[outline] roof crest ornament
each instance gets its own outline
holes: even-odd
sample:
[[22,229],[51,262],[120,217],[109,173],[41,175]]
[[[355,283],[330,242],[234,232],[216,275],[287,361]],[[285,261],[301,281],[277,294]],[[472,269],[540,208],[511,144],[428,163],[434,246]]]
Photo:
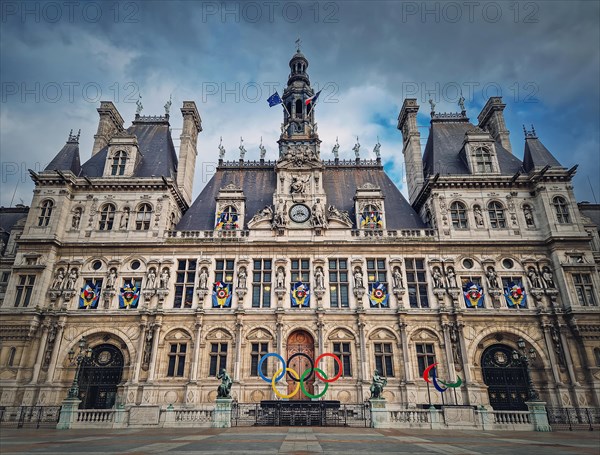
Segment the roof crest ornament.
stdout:
[[382,159],[381,158],[381,155],[380,151],[381,145],[379,141],[379,137],[377,135],[377,142],[373,150],[373,152],[378,160]]
[[169,99],[165,105],[164,106],[165,112],[165,116],[168,117],[170,113],[170,109],[172,104],[172,95],[170,95]]
[[435,115],[435,108],[436,104],[431,97],[430,97],[428,101],[431,107],[431,117],[433,118]]
[[244,147],[243,143],[243,139],[244,138],[240,137],[240,144],[239,148],[240,152],[240,161],[243,161],[246,153],[246,149]]
[[74,135],[73,133],[73,129],[71,129],[69,135],[67,142],[70,143],[79,143],[80,133],[81,133],[81,129],[79,129],[77,135]]
[[138,100],[136,102],[136,116],[139,116],[141,113],[143,109],[143,106],[141,102],[142,96],[140,92]]
[[218,146],[219,152],[219,160],[222,161],[225,155],[226,151],[222,144],[222,135],[220,138],[220,142]]
[[266,155],[266,150],[264,146],[263,147],[262,137],[261,135],[259,148],[260,152],[260,160],[264,160],[264,159]]
[[339,151],[340,145],[338,141],[338,137],[336,137],[336,143],[333,148],[332,151],[335,160],[338,160],[339,158]]
[[527,130],[524,124],[523,125],[523,131],[526,139],[527,138],[537,138],[537,135],[533,124],[531,124],[531,130]]
[[462,89],[461,91],[461,95],[458,101],[458,104],[461,109],[461,113],[463,113],[463,115],[466,111],[464,101],[465,103],[465,99],[462,93]]
[[357,141],[352,150],[355,152],[355,156],[358,161],[360,158],[360,151],[359,153],[360,147],[359,138],[357,135],[356,140]]

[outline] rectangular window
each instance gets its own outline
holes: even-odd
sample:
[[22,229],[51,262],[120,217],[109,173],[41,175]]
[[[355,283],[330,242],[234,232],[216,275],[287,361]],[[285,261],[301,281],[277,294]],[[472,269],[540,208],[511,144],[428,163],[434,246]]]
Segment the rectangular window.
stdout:
[[[251,369],[250,376],[258,376],[258,365],[262,357],[268,353],[268,342],[262,343],[252,343],[251,362]],[[266,360],[262,365],[261,371],[264,376],[268,376],[267,369],[268,362]]]
[[330,306],[334,308],[340,307],[345,308],[349,307],[349,299],[348,266],[347,259],[329,259],[329,274],[330,296]]
[[387,280],[386,263],[385,259],[381,258],[375,259],[367,259],[367,265],[368,283],[370,284],[374,283],[378,281],[383,284],[387,284]]
[[269,308],[271,305],[271,293],[272,271],[272,259],[254,259],[253,266],[252,307],[255,308]]
[[[511,287],[513,283],[519,286],[524,290],[523,281],[522,276],[506,276],[501,278],[503,287],[505,291],[510,285]],[[520,307],[522,308],[526,308],[527,306],[526,301],[524,305],[518,304],[520,305],[515,305],[514,308]]]
[[0,281],[2,283],[7,283],[9,279],[10,275],[10,272],[3,272]]
[[176,279],[174,303],[174,308],[191,308],[193,300],[195,279],[196,275],[197,261],[196,259],[178,259],[178,268],[176,274]]
[[184,377],[185,360],[187,348],[187,343],[174,343],[170,345],[168,369],[167,376],[170,377]]
[[227,357],[228,343],[211,343],[210,362],[209,376],[216,376],[221,369],[227,369]]
[[386,377],[394,377],[393,362],[392,347],[392,343],[374,343],[375,357],[375,365],[380,374]]
[[[351,357],[350,342],[334,342],[333,345],[333,353],[341,360],[343,369],[342,377],[352,377],[351,361]],[[337,363],[338,362],[334,362],[334,376],[337,376],[339,372],[339,367]]]
[[407,283],[410,307],[413,308],[429,308],[428,293],[428,287],[427,283],[424,259],[420,258],[414,259],[410,258],[405,260],[406,264]]
[[573,274],[573,280],[578,300],[580,305],[585,306],[595,306],[597,305],[592,282],[591,275],[584,273],[579,273],[577,274]]
[[291,259],[291,281],[292,285],[297,282],[300,281],[304,283],[309,283],[310,269],[310,259]]
[[435,362],[434,345],[429,343],[422,343],[420,344],[416,344],[416,349],[418,366],[419,370],[419,376],[422,376],[426,368],[430,365],[434,364]]
[[142,282],[142,278],[138,277],[126,277],[122,279],[123,286],[127,283],[132,283],[134,284],[136,288],[140,289],[141,287]]
[[26,307],[29,305],[33,288],[35,281],[35,275],[19,275],[18,278],[16,289],[17,290],[15,302],[15,307],[21,306]]
[[215,282],[218,281],[229,284],[233,283],[234,271],[234,267],[235,263],[234,259],[217,259],[215,267]]

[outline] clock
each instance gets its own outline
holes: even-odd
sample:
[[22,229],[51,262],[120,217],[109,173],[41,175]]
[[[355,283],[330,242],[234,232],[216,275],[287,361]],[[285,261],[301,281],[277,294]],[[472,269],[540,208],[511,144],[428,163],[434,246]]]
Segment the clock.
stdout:
[[291,207],[289,214],[292,221],[299,223],[303,223],[309,219],[310,215],[310,208],[303,204],[296,204]]

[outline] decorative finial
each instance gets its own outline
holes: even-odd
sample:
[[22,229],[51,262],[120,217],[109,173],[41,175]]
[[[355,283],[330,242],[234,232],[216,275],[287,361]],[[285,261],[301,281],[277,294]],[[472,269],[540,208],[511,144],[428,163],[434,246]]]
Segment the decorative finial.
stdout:
[[430,97],[428,101],[431,107],[431,116],[432,118],[435,114],[435,107],[436,105],[432,98]]
[[531,129],[533,134],[536,135],[536,132],[533,124],[531,124]]
[[531,130],[528,131],[523,123],[523,129],[525,137],[526,138],[535,138],[537,137],[535,129],[533,123],[531,126]]
[[266,155],[266,150],[264,146],[263,145],[262,140],[262,136],[260,137],[261,141],[259,146],[260,154],[260,159],[263,161]]
[[358,161],[360,158],[359,148],[360,149],[359,137],[357,135],[356,140],[357,141],[354,147],[353,148],[354,153],[355,151],[355,156]]
[[339,148],[340,146],[338,141],[338,137],[336,137],[336,143],[333,148],[332,151],[335,160],[338,160],[339,158]]
[[377,142],[373,150],[373,151],[376,156],[377,160],[380,160],[381,158],[380,150],[381,146],[381,145],[379,142],[379,138],[377,135]]
[[170,97],[166,104],[164,105],[165,113],[166,116],[169,116],[170,110],[172,103],[172,95],[170,95]]
[[225,155],[226,151],[222,144],[222,135],[220,138],[220,142],[218,147],[219,151],[219,160],[222,161]]
[[301,41],[299,37],[298,38],[295,42],[297,50],[297,53],[300,53],[300,49]]
[[76,137],[76,141],[79,142],[80,137],[81,129],[79,129]]
[[240,161],[243,161],[246,151],[243,145],[243,139],[244,138],[240,137],[240,144],[239,148],[240,152]]
[[69,134],[68,141],[66,142],[74,143],[78,143],[79,141],[81,131],[79,128],[77,135],[74,135],[73,133],[73,129],[71,129]]
[[139,116],[141,113],[143,109],[143,106],[141,102],[142,96],[143,95],[139,94],[139,98],[136,102],[137,109],[136,107],[136,116]]
[[461,90],[461,95],[458,101],[458,104],[461,109],[461,112],[465,112],[465,103],[464,105],[465,99],[463,95]]
[[527,131],[525,126],[524,124],[522,125],[523,127],[524,136],[527,137]]

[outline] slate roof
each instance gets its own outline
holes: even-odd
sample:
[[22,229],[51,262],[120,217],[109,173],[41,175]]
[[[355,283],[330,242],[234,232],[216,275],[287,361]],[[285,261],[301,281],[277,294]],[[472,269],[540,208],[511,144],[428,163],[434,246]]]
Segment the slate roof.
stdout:
[[562,166],[552,154],[541,142],[536,136],[527,135],[525,142],[525,147],[523,165],[524,169],[528,172],[534,169],[542,168],[548,165],[562,167]]
[[[273,195],[276,190],[276,176],[275,169],[271,167],[257,167],[225,168],[218,169],[177,225],[175,230],[213,230],[217,198],[220,188],[232,183],[243,189],[246,201],[245,225],[256,213],[267,205],[273,205]],[[327,205],[331,204],[341,210],[347,210],[350,214],[351,219],[355,220],[354,203],[354,196],[357,188],[368,182],[380,186],[385,196],[386,224],[387,229],[418,229],[426,226],[382,168],[353,166],[349,167],[332,165],[326,167],[323,173],[323,184],[327,197]]]
[[[141,177],[162,176],[176,178],[177,166],[178,161],[169,127],[167,120],[154,122],[146,121],[135,121],[125,132],[137,136],[140,158],[132,177]],[[90,177],[102,177],[108,152],[108,145],[82,165],[82,175]]]
[[59,170],[70,171],[77,176],[81,170],[80,161],[79,146],[78,142],[72,141],[68,141],[65,145],[48,165],[46,166],[45,171],[50,171]]
[[10,208],[0,207],[0,239],[5,242],[7,242],[10,235],[10,232],[15,224],[20,220],[26,218],[28,215],[29,207],[24,206],[20,207],[12,207]]
[[[449,121],[432,121],[423,157],[424,176],[439,174],[444,175],[452,174],[467,175],[471,174],[466,163],[460,155],[466,132],[476,128],[468,119]],[[508,175],[513,175],[522,169],[523,163],[512,154],[501,146],[499,142],[495,142],[495,146],[501,174]]]
[[578,207],[582,215],[588,217],[597,227],[600,232],[600,204],[582,203],[578,203]]

